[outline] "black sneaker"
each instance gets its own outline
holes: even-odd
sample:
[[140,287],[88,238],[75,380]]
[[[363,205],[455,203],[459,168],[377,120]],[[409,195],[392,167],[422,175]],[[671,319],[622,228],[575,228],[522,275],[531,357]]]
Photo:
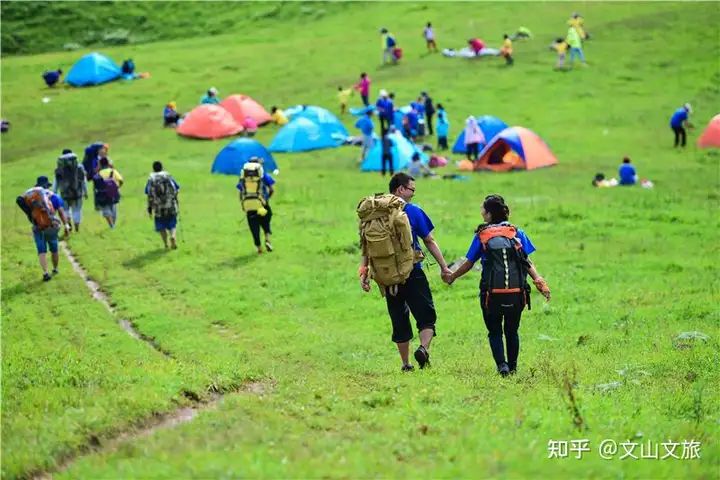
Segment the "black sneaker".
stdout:
[[509,374],[511,375],[515,375],[517,371],[517,365],[515,365],[509,364]]
[[273,250],[272,246],[269,241],[265,241],[265,245],[266,249],[268,252],[272,252]]
[[418,363],[421,369],[425,368],[426,366],[430,366],[429,361],[430,356],[425,347],[421,345],[417,349],[414,354],[414,357]]
[[52,276],[48,273],[44,273],[43,277],[43,281],[46,282],[51,280],[52,278]]
[[401,369],[402,372],[409,372],[414,371],[414,366],[410,364],[405,364],[407,365],[403,365],[403,366]]
[[503,362],[503,363],[499,365],[497,370],[498,372],[501,376],[506,377],[510,374],[510,369],[507,363]]
[[59,274],[59,273],[58,269],[53,269],[52,271],[52,275],[55,276],[55,275]]

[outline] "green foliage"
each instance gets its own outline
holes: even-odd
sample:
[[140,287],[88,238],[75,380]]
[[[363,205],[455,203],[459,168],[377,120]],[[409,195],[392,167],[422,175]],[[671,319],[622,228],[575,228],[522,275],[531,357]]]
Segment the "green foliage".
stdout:
[[[38,74],[50,65],[70,66],[85,50],[2,59],[2,105],[13,129],[2,137],[2,440],[2,477],[17,478],[44,469],[190,401],[228,393],[219,405],[186,424],[83,457],[59,478],[153,477],[537,477],[710,478],[719,470],[718,278],[718,154],[695,149],[696,129],[685,151],[672,150],[668,118],[673,109],[690,100],[699,129],[719,110],[717,10],[711,3],[485,4],[477,16],[471,3],[313,4],[132,3],[48,4],[2,2],[3,37],[29,29],[51,36],[42,16],[51,12],[91,20],[103,10],[108,28],[68,28],[51,42],[19,52],[43,50],[127,29],[130,43],[102,50],[117,60],[131,56],[149,79],[82,89],[45,89]],[[503,193],[512,209],[512,220],[526,230],[539,250],[532,257],[552,288],[554,301],[546,306],[535,294],[533,309],[523,315],[519,374],[507,380],[496,377],[477,300],[477,271],[448,287],[441,284],[436,265],[427,268],[439,317],[430,370],[401,375],[384,303],[377,292],[362,294],[356,276],[358,258],[355,207],[362,196],[386,189],[388,178],[357,172],[358,149],[350,147],[275,157],[281,170],[273,203],[274,253],[257,256],[237,201],[235,178],[208,174],[214,156],[229,140],[207,142],[184,139],[161,127],[161,107],[171,99],[187,112],[211,84],[223,95],[244,92],[266,105],[320,104],[335,110],[337,85],[352,85],[362,70],[370,73],[374,89],[394,90],[403,104],[425,89],[448,109],[453,140],[467,115],[489,113],[538,132],[561,161],[551,169],[505,174],[471,174],[468,182],[418,179],[416,200],[436,223],[435,236],[448,260],[464,256],[479,220],[480,201],[487,193]],[[118,228],[110,231],[88,201],[81,233],[67,242],[89,273],[111,297],[119,314],[173,356],[169,359],[124,333],[61,260],[61,275],[42,284],[28,225],[13,200],[41,174],[50,174],[63,147],[77,151],[98,138],[111,143],[110,155],[125,178]],[[181,249],[166,253],[146,214],[143,188],[153,160],[160,159],[181,184]],[[420,29],[428,19],[436,25],[439,45],[461,47],[470,35],[479,34],[492,46],[508,31],[526,25],[536,38],[515,44],[515,66],[506,69],[498,58],[467,61],[425,55]],[[595,448],[602,439],[701,440],[701,460],[601,460]],[[547,44],[565,31],[567,14],[580,8],[594,37],[586,46],[589,68],[556,73]],[[589,182],[597,170],[611,176],[626,153],[656,188],[592,189]],[[379,67],[379,19],[394,31],[407,56],[398,67]],[[546,459],[548,440],[588,438],[594,450],[581,459]],[[230,29],[239,16],[253,19],[253,29]],[[267,125],[256,136],[266,145],[278,129]],[[183,39],[136,45],[135,37]],[[133,17],[147,29],[108,19]],[[206,9],[201,33],[193,19]],[[682,332],[701,332],[708,337],[681,338]]]

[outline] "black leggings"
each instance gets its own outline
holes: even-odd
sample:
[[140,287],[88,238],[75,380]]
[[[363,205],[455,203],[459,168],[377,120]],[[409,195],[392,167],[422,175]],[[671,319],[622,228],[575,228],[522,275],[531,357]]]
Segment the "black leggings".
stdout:
[[479,151],[479,143],[470,143],[466,145],[467,155],[467,159],[471,161],[475,161],[477,158]]
[[486,306],[486,295],[483,291],[480,298],[483,318],[488,331],[488,338],[493,357],[498,368],[505,360],[505,355],[502,336],[504,332],[507,349],[507,362],[511,370],[516,370],[520,344],[518,332],[522,311],[524,307],[524,297],[520,294],[500,294],[490,297]]
[[[383,154],[382,157],[382,161],[381,170],[383,177],[385,174],[387,169],[388,172],[389,170],[390,175],[394,175],[393,163],[393,159],[392,154]],[[387,164],[387,168],[386,170],[386,166]]]
[[265,207],[268,213],[264,216],[258,215],[256,211],[248,211],[247,216],[248,224],[256,247],[260,247],[260,227],[266,235],[271,234],[271,230],[270,223],[272,215],[272,211],[269,205]]
[[682,147],[686,147],[686,132],[685,128],[681,126],[682,127],[672,127],[674,134],[674,146],[677,147],[680,142]]

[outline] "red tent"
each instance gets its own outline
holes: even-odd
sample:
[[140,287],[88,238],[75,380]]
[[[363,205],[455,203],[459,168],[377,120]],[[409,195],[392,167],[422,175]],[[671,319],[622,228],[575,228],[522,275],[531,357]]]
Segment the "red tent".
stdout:
[[238,123],[242,124],[247,116],[253,118],[258,125],[262,125],[271,121],[271,116],[261,105],[250,97],[240,94],[236,94],[228,97],[219,104],[230,112]]
[[720,114],[713,117],[697,142],[698,147],[703,148],[708,148],[713,147],[720,148]]
[[207,139],[216,139],[237,134],[243,130],[242,125],[238,123],[228,111],[221,106],[210,104],[203,104],[190,111],[176,130],[179,135],[196,138]]

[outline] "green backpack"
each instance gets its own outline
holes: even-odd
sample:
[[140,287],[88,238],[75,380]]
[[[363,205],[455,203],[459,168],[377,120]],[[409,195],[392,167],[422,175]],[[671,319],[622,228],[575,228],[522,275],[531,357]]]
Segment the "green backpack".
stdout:
[[177,203],[177,190],[170,174],[163,171],[150,174],[148,193],[152,207],[156,217],[163,218],[172,217],[176,216],[178,212]]
[[72,153],[68,153],[60,156],[57,160],[57,167],[55,173],[57,181],[57,190],[62,198],[65,200],[73,201],[78,199],[82,196],[84,177],[78,166],[78,160],[76,155]]

